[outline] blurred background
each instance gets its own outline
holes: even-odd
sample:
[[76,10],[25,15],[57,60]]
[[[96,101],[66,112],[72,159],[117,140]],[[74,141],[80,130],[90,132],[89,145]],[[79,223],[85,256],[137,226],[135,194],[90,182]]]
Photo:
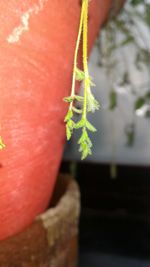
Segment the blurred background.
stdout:
[[81,202],[82,206],[80,224],[80,258],[79,267],[124,267],[128,266],[145,267],[150,266],[150,0],[126,0],[124,5],[117,15],[116,14],[120,0],[115,0],[108,19],[100,33],[89,60],[90,73],[96,86],[92,88],[94,94],[101,105],[101,110],[89,116],[89,119],[97,129],[97,133],[90,135],[93,145],[93,154],[85,160],[81,162],[77,144],[80,133],[76,132],[70,142],[66,144],[61,171],[64,172],[69,172],[75,176],[80,186],[81,194]]

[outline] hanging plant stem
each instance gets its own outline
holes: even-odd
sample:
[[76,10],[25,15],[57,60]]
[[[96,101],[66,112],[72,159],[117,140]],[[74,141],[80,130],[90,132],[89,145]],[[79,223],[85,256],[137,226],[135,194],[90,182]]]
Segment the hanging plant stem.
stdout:
[[[80,19],[78,35],[76,43],[74,58],[73,72],[71,93],[70,96],[64,98],[64,101],[69,103],[69,108],[67,114],[65,118],[67,140],[70,140],[75,129],[81,129],[82,133],[80,138],[78,141],[79,146],[79,150],[82,154],[81,159],[85,158],[92,153],[91,151],[92,143],[88,135],[88,131],[95,132],[96,128],[87,120],[87,112],[94,112],[99,109],[99,104],[95,98],[91,91],[91,86],[94,86],[92,79],[89,74],[88,65],[88,58],[87,54],[88,48],[88,10],[89,0],[82,0],[82,5]],[[81,40],[82,35],[83,59],[83,70],[80,70],[77,65],[78,54],[79,52],[79,48]],[[84,92],[82,96],[76,94],[76,81],[83,81]],[[82,110],[77,109],[74,104],[76,102],[82,102]],[[82,115],[79,121],[74,121],[74,117],[75,113]]]
[[[78,35],[76,43],[75,51],[74,56],[74,62],[73,69],[72,82],[71,95],[69,95],[73,98],[75,97],[75,93],[76,77],[76,72],[77,64],[79,49],[81,37],[83,24],[84,13],[85,7],[85,1],[83,1],[81,12],[80,21]],[[71,110],[73,105],[73,101],[71,101],[70,104],[69,109]]]

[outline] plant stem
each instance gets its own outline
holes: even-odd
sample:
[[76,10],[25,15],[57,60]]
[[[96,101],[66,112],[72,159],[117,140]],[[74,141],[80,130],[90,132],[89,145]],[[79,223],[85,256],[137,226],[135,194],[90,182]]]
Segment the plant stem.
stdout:
[[88,38],[88,0],[82,0],[85,1],[84,15],[83,24],[83,66],[85,75],[84,86],[84,95],[83,112],[83,117],[86,121],[87,105],[87,89],[89,86],[89,76],[88,67],[87,56],[87,52],[88,46],[87,48]]
[[[66,130],[67,140],[70,140],[74,130],[78,129],[82,129],[82,133],[78,142],[79,146],[79,150],[82,154],[82,159],[86,158],[87,156],[92,154],[91,149],[92,143],[88,135],[88,131],[95,132],[96,130],[94,126],[87,120],[87,112],[93,112],[100,107],[99,106],[96,100],[92,94],[90,88],[91,85],[94,85],[91,80],[91,77],[89,76],[88,63],[88,8],[89,0],[82,0],[81,14],[80,17],[79,30],[76,43],[74,57],[73,73],[71,93],[70,97],[64,97],[64,101],[70,103],[69,107],[69,111],[68,111],[64,121],[66,122]],[[80,44],[81,40],[81,34],[82,36],[82,51],[83,59],[82,57],[83,70],[78,69],[77,64],[79,49]],[[83,81],[83,89],[84,91],[83,96],[76,95],[75,89],[76,81]],[[82,106],[82,110],[77,109],[74,105],[74,100],[78,101],[82,101],[83,105]],[[74,112],[82,115],[79,121],[74,121]]]
[[[77,62],[78,54],[80,43],[81,36],[82,32],[83,24],[84,13],[85,5],[85,1],[83,0],[82,3],[81,13],[80,18],[79,28],[76,44],[74,56],[73,71],[72,81],[71,96],[74,97],[75,93],[75,88],[76,78],[76,74]],[[70,104],[69,108],[71,111],[73,103],[73,100]]]

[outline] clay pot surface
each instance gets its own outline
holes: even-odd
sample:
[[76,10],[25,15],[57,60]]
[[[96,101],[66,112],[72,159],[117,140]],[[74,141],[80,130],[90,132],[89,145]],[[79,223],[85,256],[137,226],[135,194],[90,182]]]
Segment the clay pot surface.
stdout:
[[[78,29],[80,10],[80,0],[29,0],[25,1],[19,0],[10,0],[8,1],[0,0],[0,24],[1,26],[0,37],[0,132],[7,147],[0,153],[0,240],[5,238],[19,232],[32,222],[37,214],[39,214],[45,210],[51,197],[63,151],[63,147],[65,140],[65,128],[63,120],[67,109],[67,104],[62,99],[69,94],[71,86],[71,82],[74,48]],[[100,27],[109,11],[111,0],[92,0],[90,3],[89,26],[89,51],[92,46]]]
[[52,199],[53,205],[46,212],[37,217],[33,223],[25,230],[21,233],[5,240],[0,242],[0,266],[7,267],[76,267],[77,262],[78,248],[77,242],[78,238],[78,224],[80,209],[80,195],[78,187],[75,181],[71,177],[62,175],[59,178],[57,183],[53,200]]

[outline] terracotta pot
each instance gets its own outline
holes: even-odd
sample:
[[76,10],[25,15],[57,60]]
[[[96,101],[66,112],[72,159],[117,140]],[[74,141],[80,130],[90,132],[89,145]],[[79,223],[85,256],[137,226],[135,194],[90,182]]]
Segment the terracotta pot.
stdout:
[[29,226],[26,230],[19,234],[0,242],[0,266],[7,267],[75,267],[77,262],[78,246],[77,247],[78,231],[78,223],[80,208],[80,196],[79,192],[78,187],[75,181],[68,176],[60,176],[57,184],[53,200],[53,207],[49,208],[46,212],[37,217],[30,227]]
[[[70,93],[73,57],[78,28],[80,9],[80,0],[29,0],[25,1],[19,0],[12,0],[6,1],[0,0],[0,23],[1,27],[0,34],[0,123],[0,132],[6,144],[6,149],[0,152],[0,169],[1,173],[0,182],[0,239],[3,239],[22,230],[33,221],[36,215],[44,211],[47,206],[53,190],[65,140],[65,129],[63,119],[66,112],[67,105],[61,100]],[[89,50],[91,48],[100,26],[104,20],[110,7],[111,0],[91,0],[90,5],[89,28]]]

